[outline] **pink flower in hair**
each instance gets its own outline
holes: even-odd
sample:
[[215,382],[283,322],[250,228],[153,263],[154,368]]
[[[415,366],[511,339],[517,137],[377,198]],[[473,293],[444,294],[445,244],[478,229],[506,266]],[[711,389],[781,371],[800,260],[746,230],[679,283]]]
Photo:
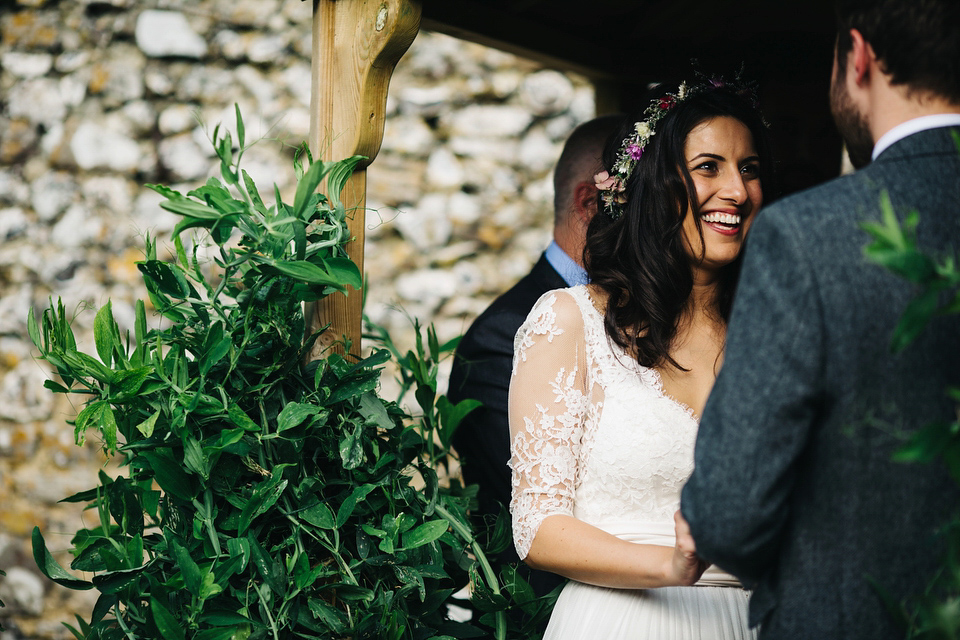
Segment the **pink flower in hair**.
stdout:
[[612,176],[611,177],[607,171],[603,171],[595,175],[595,180],[596,188],[601,191],[608,191],[613,190],[616,186],[618,181],[616,177]]

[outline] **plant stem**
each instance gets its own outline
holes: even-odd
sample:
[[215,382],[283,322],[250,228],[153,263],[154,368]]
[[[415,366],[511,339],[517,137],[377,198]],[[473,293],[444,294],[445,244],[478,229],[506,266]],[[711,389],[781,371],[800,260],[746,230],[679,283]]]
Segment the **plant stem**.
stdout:
[[[499,582],[486,556],[470,530],[441,504],[435,504],[435,511],[444,518],[463,539],[469,543],[480,566],[485,579],[493,592],[498,595],[500,594]],[[502,610],[496,612],[496,640],[506,640],[506,613]],[[425,500],[424,494],[418,494],[421,498]]]

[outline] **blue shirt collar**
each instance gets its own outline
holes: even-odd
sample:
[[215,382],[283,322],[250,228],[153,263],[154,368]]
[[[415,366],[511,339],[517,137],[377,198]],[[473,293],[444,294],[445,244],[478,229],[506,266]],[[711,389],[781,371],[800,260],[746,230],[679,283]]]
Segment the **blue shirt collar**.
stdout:
[[585,269],[579,265],[565,252],[559,246],[555,241],[552,241],[545,251],[545,255],[547,260],[569,286],[584,284],[589,282]]

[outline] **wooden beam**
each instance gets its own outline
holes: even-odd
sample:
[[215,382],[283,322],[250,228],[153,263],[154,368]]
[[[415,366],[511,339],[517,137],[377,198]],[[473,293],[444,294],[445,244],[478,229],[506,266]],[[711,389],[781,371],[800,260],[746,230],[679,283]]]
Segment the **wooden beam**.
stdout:
[[[387,89],[396,64],[418,34],[421,13],[419,0],[314,0],[312,63],[311,126],[310,142],[314,155],[328,161],[337,160],[354,155],[364,155],[366,159],[346,184],[341,198],[348,210],[348,227],[353,240],[347,247],[348,253],[363,274],[366,183],[366,168],[379,152],[384,130]],[[336,294],[308,307],[306,311],[314,329],[329,325],[329,329],[319,339],[310,357],[322,357],[322,353],[340,341],[351,342],[350,354],[359,355],[362,324],[362,290],[351,290],[346,297]]]
[[605,63],[613,56],[614,48],[610,42],[598,42],[585,37],[583,33],[562,31],[542,21],[536,21],[499,8],[493,9],[483,0],[423,0],[426,6],[421,27],[461,39],[508,52],[531,60],[550,68],[575,72],[593,79],[600,78],[615,79]]

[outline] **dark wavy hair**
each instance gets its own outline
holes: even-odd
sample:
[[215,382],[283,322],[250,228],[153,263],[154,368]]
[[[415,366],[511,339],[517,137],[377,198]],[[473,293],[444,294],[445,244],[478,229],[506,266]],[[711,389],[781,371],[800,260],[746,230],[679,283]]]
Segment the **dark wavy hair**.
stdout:
[[[612,340],[635,355],[642,366],[653,367],[667,362],[682,369],[669,353],[692,290],[693,277],[682,229],[688,203],[695,211],[699,205],[696,189],[686,165],[684,147],[688,134],[699,124],[714,117],[729,116],[742,122],[750,130],[759,159],[759,174],[766,202],[771,199],[773,187],[773,164],[766,127],[752,97],[741,90],[726,85],[700,92],[678,103],[657,124],[656,133],[644,149],[625,185],[626,202],[623,214],[617,220],[604,213],[602,201],[587,230],[584,263],[591,282],[608,295],[604,320],[606,331]],[[715,312],[724,322],[728,318],[741,262],[739,258],[723,268]],[[603,158],[604,168],[611,173],[621,144],[635,123],[646,118],[641,114],[626,120],[606,145]],[[677,87],[658,87],[650,98],[657,99]],[[703,240],[700,218],[695,217],[698,230]]]

